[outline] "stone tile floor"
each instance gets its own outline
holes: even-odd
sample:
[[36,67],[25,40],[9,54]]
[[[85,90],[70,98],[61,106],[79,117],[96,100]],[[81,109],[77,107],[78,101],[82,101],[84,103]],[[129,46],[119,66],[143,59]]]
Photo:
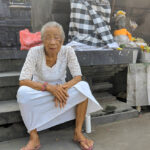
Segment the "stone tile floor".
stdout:
[[[95,141],[94,150],[145,150],[149,150],[150,148],[150,113],[144,113],[146,114],[142,114],[137,118],[130,119],[116,122],[102,125],[98,125],[94,127],[92,133],[87,135],[89,137]],[[42,145],[41,150],[80,150],[80,147],[72,141],[73,133],[73,129],[74,128],[70,127],[68,128],[55,131],[51,131],[41,132],[40,135],[41,143]],[[24,138],[16,139],[10,141],[0,142],[0,150],[19,150],[23,144],[24,146],[28,140],[28,136]]]

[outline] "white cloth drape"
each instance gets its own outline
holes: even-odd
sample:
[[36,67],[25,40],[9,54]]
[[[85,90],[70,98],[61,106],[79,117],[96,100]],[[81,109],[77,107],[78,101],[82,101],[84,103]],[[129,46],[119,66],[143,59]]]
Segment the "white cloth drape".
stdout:
[[88,84],[84,81],[81,81],[68,90],[69,97],[67,101],[67,103],[65,107],[61,109],[58,107],[57,109],[53,100],[54,96],[50,93],[46,91],[41,91],[35,90],[29,87],[25,86],[20,87],[17,94],[17,98],[23,120],[29,132],[34,129],[37,129],[37,131],[40,131],[51,127],[65,122],[70,120],[75,119],[75,106],[83,101],[87,98],[88,98],[88,102],[87,113],[91,113],[99,110],[103,108],[101,107],[93,96],[91,92]]

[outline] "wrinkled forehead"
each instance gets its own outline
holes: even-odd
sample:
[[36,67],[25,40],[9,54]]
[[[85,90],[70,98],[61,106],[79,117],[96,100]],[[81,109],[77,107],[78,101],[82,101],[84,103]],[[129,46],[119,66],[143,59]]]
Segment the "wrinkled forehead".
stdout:
[[57,27],[47,27],[44,32],[44,36],[57,36],[61,37],[61,30]]

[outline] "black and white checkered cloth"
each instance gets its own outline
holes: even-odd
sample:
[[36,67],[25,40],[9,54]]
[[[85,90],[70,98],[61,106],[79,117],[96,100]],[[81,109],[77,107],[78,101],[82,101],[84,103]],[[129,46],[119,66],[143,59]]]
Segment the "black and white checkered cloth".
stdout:
[[111,10],[110,4],[108,0],[70,0],[71,2],[71,12],[69,30],[69,42],[74,41],[86,44],[92,46],[102,47],[108,44],[110,44],[114,42],[113,36],[112,35],[110,31],[110,25],[109,27]]

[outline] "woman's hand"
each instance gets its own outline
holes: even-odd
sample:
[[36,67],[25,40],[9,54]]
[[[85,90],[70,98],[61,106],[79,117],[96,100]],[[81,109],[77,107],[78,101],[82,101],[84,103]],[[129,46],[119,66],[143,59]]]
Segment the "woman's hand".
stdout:
[[[64,108],[67,102],[66,101],[62,101],[58,100],[55,96],[54,100],[56,108],[57,107],[59,106],[60,108]],[[68,86],[66,85],[58,85],[61,86],[66,92],[66,94],[68,90]],[[67,95],[68,95],[68,94],[67,93]]]
[[63,104],[64,107],[64,103],[65,105],[68,97],[67,90],[65,88],[64,89],[62,85],[48,85],[47,87],[47,91],[51,92],[57,100],[57,102],[58,100],[61,105]]
[[59,107],[58,106],[61,108],[64,108],[66,104],[66,102],[59,101],[55,96],[54,100],[55,104],[55,107]]

